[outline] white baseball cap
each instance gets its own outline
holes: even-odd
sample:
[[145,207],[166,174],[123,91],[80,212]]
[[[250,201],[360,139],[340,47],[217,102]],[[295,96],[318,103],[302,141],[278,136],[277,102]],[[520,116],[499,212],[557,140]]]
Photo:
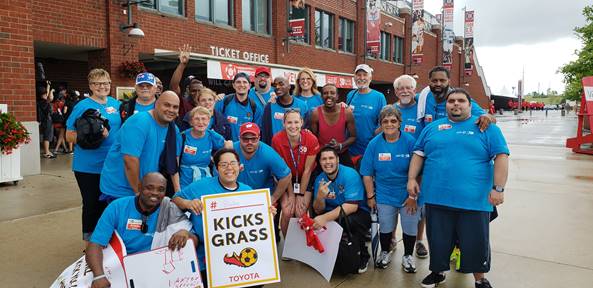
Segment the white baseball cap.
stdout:
[[357,65],[354,71],[354,73],[355,73],[360,70],[362,70],[370,74],[371,73],[374,71],[369,65],[365,64],[361,64]]

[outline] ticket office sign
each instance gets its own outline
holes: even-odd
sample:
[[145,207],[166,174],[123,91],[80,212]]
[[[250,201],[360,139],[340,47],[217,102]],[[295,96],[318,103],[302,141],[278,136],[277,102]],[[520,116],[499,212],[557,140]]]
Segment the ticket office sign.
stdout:
[[280,276],[275,237],[273,226],[273,217],[269,209],[271,205],[270,193],[268,189],[226,193],[202,196],[201,200],[204,206],[203,217],[208,287],[242,287],[280,282]]

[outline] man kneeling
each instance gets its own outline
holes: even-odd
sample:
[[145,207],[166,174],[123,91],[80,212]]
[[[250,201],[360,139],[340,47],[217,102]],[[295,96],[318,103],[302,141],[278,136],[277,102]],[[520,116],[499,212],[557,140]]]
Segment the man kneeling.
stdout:
[[[168,242],[169,248],[173,250],[182,248],[186,245],[186,241],[190,238],[197,244],[197,237],[189,232],[191,225],[187,216],[165,197],[166,189],[166,180],[160,173],[154,172],[143,176],[141,190],[138,196],[123,197],[111,202],[100,218],[86,249],[86,260],[94,275],[92,288],[111,287],[103,270],[103,248],[107,246],[114,231],[118,232],[123,241],[129,255],[130,254],[147,251],[154,247],[153,242],[154,238],[166,233],[167,227],[184,227],[172,235]],[[165,214],[159,218],[160,213]],[[161,223],[157,224],[157,218]]]

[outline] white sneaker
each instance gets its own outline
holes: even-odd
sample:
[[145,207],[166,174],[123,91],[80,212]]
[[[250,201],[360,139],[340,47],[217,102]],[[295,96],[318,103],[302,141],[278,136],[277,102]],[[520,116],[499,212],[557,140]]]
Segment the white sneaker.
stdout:
[[413,257],[411,256],[413,255],[404,255],[402,258],[402,266],[404,271],[408,273],[415,273],[416,271],[415,262]]
[[378,258],[377,263],[376,263],[378,268],[384,269],[389,265],[391,261],[391,257],[392,253],[390,252],[384,251],[383,250]]

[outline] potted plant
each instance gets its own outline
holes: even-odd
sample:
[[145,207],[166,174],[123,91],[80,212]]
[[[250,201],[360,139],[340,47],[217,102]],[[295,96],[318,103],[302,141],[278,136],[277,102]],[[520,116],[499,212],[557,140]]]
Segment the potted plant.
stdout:
[[22,179],[20,172],[20,152],[18,148],[22,145],[30,142],[30,134],[21,122],[17,121],[13,115],[9,113],[0,113],[0,183],[4,182],[13,181],[15,185],[18,180]]
[[136,79],[134,78],[138,75],[137,74],[147,71],[143,63],[138,61],[126,61],[122,63],[119,69],[119,70],[122,75],[123,76],[130,79]]

